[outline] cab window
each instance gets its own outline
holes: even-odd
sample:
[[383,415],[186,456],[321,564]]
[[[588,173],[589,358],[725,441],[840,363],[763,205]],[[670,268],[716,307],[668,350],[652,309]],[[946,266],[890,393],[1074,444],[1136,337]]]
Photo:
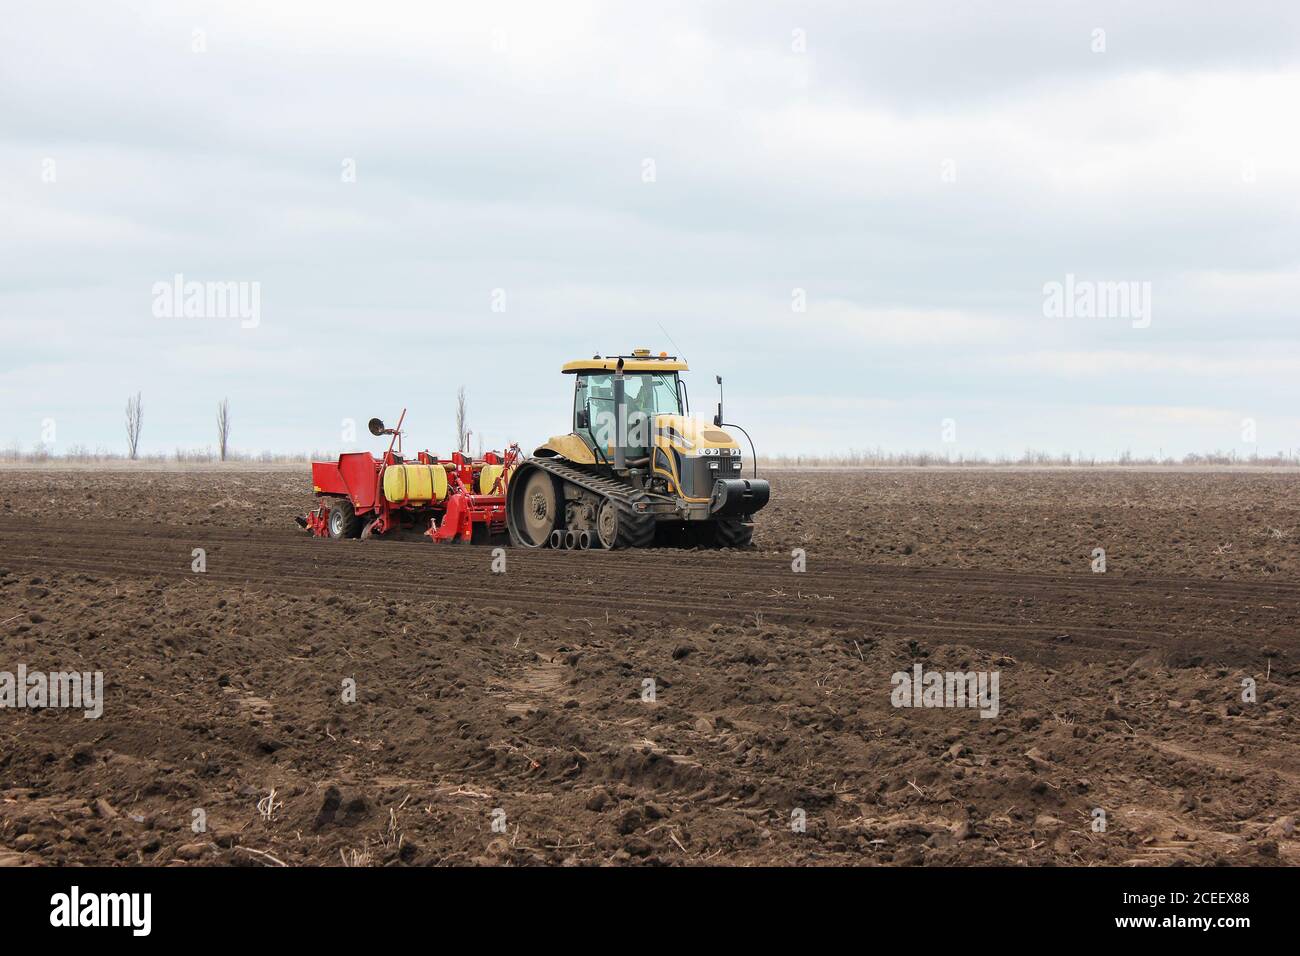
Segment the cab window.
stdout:
[[[638,412],[651,417],[667,414],[682,415],[677,375],[660,373],[627,373],[624,382],[625,397],[630,415]],[[614,410],[613,373],[581,374],[575,383],[574,420],[578,421],[578,413],[587,408],[590,412],[590,423],[593,428],[603,415],[613,416]]]

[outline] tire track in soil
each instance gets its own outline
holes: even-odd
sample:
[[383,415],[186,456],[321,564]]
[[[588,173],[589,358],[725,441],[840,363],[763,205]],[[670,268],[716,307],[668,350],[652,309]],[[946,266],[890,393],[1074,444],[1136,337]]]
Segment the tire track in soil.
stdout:
[[[1129,593],[1146,598],[1155,590],[1168,587],[1185,592],[1185,598],[1209,600],[1271,598],[1300,604],[1300,582],[1285,580],[1260,581],[1151,575],[1132,576],[983,570],[925,566],[901,567],[832,555],[823,562],[814,561],[809,577],[834,582],[861,582],[864,578],[889,580],[891,586],[930,589],[942,582],[958,582],[965,593],[982,587],[997,591],[1041,587],[1059,591]],[[91,539],[164,538],[194,546],[194,542],[255,543],[289,553],[295,550],[312,557],[319,556],[321,548],[367,547],[377,549],[366,561],[426,563],[431,556],[423,549],[436,546],[420,535],[368,542],[336,542],[312,538],[297,530],[229,529],[97,521]],[[747,574],[791,580],[788,559],[755,552],[682,551],[674,549],[643,549],[616,553],[621,566],[660,571],[666,559],[682,572],[701,573],[716,569],[733,570],[735,558],[764,562],[745,565]],[[11,534],[17,539],[70,539],[86,548],[87,524],[65,520],[23,520],[0,517],[0,540]],[[438,564],[457,570],[477,570],[485,563],[480,546],[447,545],[435,554]],[[511,548],[512,554],[573,563],[615,560],[615,556],[599,550],[587,553],[523,552]]]
[[[556,593],[552,566],[529,568],[521,576],[518,561],[510,575],[510,595],[498,588],[466,587],[464,575],[455,574],[456,569],[420,561],[417,566],[400,568],[408,577],[399,583],[368,553],[335,551],[324,555],[308,553],[309,571],[301,553],[292,550],[281,553],[263,549],[235,555],[240,571],[223,571],[209,567],[208,579],[270,584],[280,578],[323,590],[349,584],[388,592],[439,597],[481,597],[515,606],[573,605],[563,593]],[[616,605],[637,604],[637,609],[670,618],[705,610],[717,614],[733,613],[737,597],[748,597],[762,603],[761,613],[795,623],[838,624],[873,627],[910,627],[916,617],[863,617],[837,609],[795,610],[780,606],[781,599],[793,596],[774,584],[764,592],[741,588],[763,579],[765,569],[761,567],[739,579],[713,580],[707,588],[697,581],[690,586],[689,594],[714,596],[714,602],[696,600],[635,602],[634,598],[616,597]],[[135,575],[145,574],[193,576],[174,554],[150,536],[142,550],[122,550],[120,539],[108,548],[96,545],[86,560],[87,549],[74,548],[74,557],[46,548],[39,554],[12,554],[24,566],[44,566]],[[589,575],[588,585],[600,584],[614,591],[635,581],[650,589],[659,588],[668,595],[680,593],[676,581],[647,578],[645,568],[619,568],[616,575],[602,574],[602,568],[577,568]],[[982,617],[951,620],[934,619],[922,626],[927,631],[959,630],[963,632],[1004,631],[1010,626],[1028,636],[1025,624],[984,623]],[[1129,626],[1121,634],[1148,639],[1167,635],[1164,630]],[[1074,631],[1098,632],[1108,640],[1116,639],[1114,626],[1090,627],[1074,623]],[[853,596],[840,589],[839,593],[809,593],[811,601],[830,597],[843,602]],[[330,557],[330,565],[347,571],[346,576],[323,576],[330,568],[321,566],[320,557]],[[975,598],[982,596],[979,588],[968,595],[958,582],[948,596]],[[570,555],[545,555],[552,562],[567,561]],[[577,605],[590,610],[590,600],[584,593]],[[789,584],[790,573],[776,572],[781,583]],[[1094,592],[1091,597],[1113,597],[1109,593]],[[489,579],[479,561],[480,578]],[[1060,594],[1048,591],[1048,598],[1060,598]],[[803,587],[792,597],[801,600]],[[832,584],[814,579],[806,583]],[[859,589],[858,598],[868,594]]]
[[1189,642],[1211,648],[1221,636],[1248,628],[1251,638],[1294,642],[1300,614],[1300,586],[1287,583],[1155,578],[1130,581],[937,569],[892,568],[848,562],[794,576],[786,562],[762,554],[676,551],[565,553],[508,551],[509,568],[504,580],[489,573],[490,549],[419,542],[333,542],[280,531],[196,533],[196,529],[118,524],[89,531],[82,522],[0,520],[0,544],[8,562],[29,570],[47,568],[120,575],[196,579],[188,564],[196,541],[209,552],[206,581],[302,591],[350,591],[467,602],[480,606],[518,608],[556,616],[589,617],[604,605],[653,621],[728,621],[742,603],[755,607],[744,615],[791,625],[954,641],[1053,659],[1065,650],[1097,656],[1130,655]]

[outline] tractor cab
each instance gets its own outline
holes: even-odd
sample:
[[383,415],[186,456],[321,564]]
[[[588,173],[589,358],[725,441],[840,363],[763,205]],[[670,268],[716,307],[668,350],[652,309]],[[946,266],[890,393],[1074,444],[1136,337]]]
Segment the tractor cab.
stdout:
[[555,457],[605,469],[655,493],[676,498],[685,507],[703,509],[705,516],[719,479],[741,479],[742,459],[739,443],[721,426],[721,405],[713,423],[691,417],[686,383],[678,374],[689,370],[685,361],[661,351],[657,356],[646,349],[636,349],[629,355],[597,356],[565,363],[562,373],[574,375],[573,432],[566,436],[554,436],[534,453],[539,457]]
[[662,415],[680,419],[689,412],[685,387],[677,372],[687,370],[686,363],[664,353],[652,358],[648,350],[638,350],[631,356],[596,358],[567,363],[562,371],[574,375],[573,431],[594,453],[612,456],[619,437],[617,395],[620,373],[625,415],[626,450],[634,459],[647,456],[654,443],[654,434]]

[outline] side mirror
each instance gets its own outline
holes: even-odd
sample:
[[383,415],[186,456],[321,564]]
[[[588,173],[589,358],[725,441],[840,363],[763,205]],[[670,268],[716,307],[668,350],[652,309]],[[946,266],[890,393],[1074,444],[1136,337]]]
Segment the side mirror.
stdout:
[[385,432],[385,427],[383,421],[377,417],[369,420],[368,429],[373,436],[382,436]]
[[713,422],[714,426],[721,427],[723,423],[722,420],[722,406],[720,402],[717,407],[717,412],[714,417]]

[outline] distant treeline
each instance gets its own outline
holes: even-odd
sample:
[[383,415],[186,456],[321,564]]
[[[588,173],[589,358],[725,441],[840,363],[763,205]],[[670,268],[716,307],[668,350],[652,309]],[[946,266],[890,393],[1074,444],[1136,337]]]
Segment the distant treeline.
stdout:
[[[796,467],[948,467],[1027,466],[1052,467],[1177,466],[1300,466],[1300,449],[1268,455],[1218,451],[1177,457],[1136,456],[1127,451],[1110,458],[1080,455],[1056,455],[1029,450],[1019,456],[988,456],[977,454],[957,454],[946,456],[928,452],[887,452],[877,449],[870,451],[853,451],[837,455],[785,454],[758,457],[759,466]],[[38,445],[25,452],[16,444],[0,451],[0,462],[70,462],[83,463],[129,461],[128,455],[100,448],[93,450],[76,444],[57,454],[47,446]],[[226,460],[232,462],[275,464],[336,459],[338,451],[321,451],[290,453],[242,452],[231,449],[226,452]],[[139,454],[136,460],[155,464],[172,462],[185,464],[220,462],[220,450],[210,448],[178,449],[170,454]]]
[[1000,466],[1077,467],[1244,465],[1271,466],[1300,466],[1300,449],[1268,455],[1255,454],[1241,455],[1234,451],[1186,454],[1180,457],[1164,456],[1136,456],[1127,450],[1109,458],[1085,455],[1060,455],[1028,450],[1019,456],[968,454],[941,455],[929,452],[888,452],[878,449],[873,451],[850,451],[844,454],[828,455],[811,454],[759,456],[759,465],[790,467],[977,467]]
[[[0,462],[26,462],[59,461],[84,463],[126,461],[132,460],[129,455],[100,448],[93,450],[85,446],[71,445],[64,452],[56,453],[45,446],[38,445],[25,452],[16,444],[0,451]],[[231,462],[260,463],[288,463],[337,458],[338,452],[319,452],[273,453],[269,451],[244,452],[228,449],[224,460]],[[195,463],[218,462],[222,460],[219,450],[211,448],[177,449],[171,453],[138,454],[134,460],[149,463]]]

